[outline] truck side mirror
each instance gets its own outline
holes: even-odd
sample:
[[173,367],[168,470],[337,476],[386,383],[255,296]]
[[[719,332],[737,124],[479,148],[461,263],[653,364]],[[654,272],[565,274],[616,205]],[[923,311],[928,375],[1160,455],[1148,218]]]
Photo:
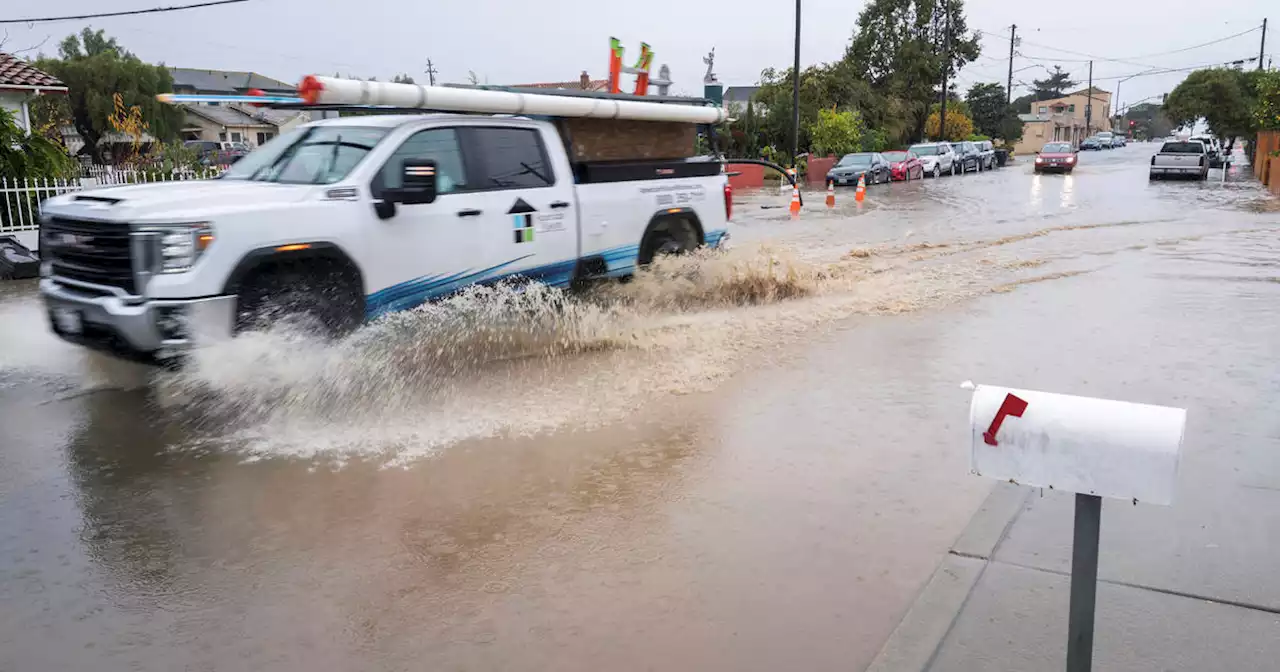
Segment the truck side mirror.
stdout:
[[437,195],[437,166],[435,161],[431,159],[417,159],[409,158],[402,161],[402,187],[385,190],[384,197],[387,201],[408,205],[415,204],[425,204],[435,202]]

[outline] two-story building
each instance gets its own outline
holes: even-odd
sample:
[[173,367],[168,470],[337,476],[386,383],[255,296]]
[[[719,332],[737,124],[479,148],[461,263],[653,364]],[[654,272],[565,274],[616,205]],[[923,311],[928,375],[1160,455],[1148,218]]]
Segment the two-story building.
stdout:
[[[1015,145],[1014,154],[1028,154],[1036,152],[1046,143],[1056,141],[1069,142],[1076,146],[1089,135],[1102,131],[1111,131],[1111,93],[1094,87],[1073,92],[1062,97],[1031,102],[1027,113],[1020,113],[1019,117],[1023,123],[1023,138]],[[1092,112],[1086,121],[1086,110],[1092,105]]]
[[[279,134],[311,119],[306,112],[289,110],[275,110],[231,103],[184,104],[186,119],[181,133],[183,140],[229,141],[260,145]],[[296,86],[252,72],[211,70],[170,67],[170,72],[173,78],[173,92],[181,94],[228,95],[248,95],[251,90],[261,90],[267,95],[290,96],[296,94]]]

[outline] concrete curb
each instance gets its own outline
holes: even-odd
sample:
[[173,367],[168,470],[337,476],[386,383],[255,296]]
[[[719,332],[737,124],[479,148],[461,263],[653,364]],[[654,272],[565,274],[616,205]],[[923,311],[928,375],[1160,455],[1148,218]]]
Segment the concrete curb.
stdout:
[[868,668],[866,672],[924,672],[928,669],[990,559],[1031,496],[1031,489],[1007,483],[999,483],[994,488],[933,574],[902,620],[894,630]]

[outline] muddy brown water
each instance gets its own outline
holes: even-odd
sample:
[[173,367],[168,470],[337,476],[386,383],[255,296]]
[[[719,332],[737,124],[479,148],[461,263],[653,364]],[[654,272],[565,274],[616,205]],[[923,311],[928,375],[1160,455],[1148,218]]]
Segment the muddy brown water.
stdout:
[[[774,189],[739,196],[732,252],[684,260],[632,282],[584,296],[484,291],[389,320],[333,346],[284,329],[209,348],[182,374],[137,372],[106,364],[52,339],[29,282],[0,287],[0,670],[140,669],[315,670],[861,669],[869,662],[990,488],[967,471],[965,379],[1170,403],[1191,407],[1246,377],[1272,381],[1280,255],[1277,203],[1241,172],[1222,183],[1146,183],[1147,145],[1085,155],[1074,176],[1034,176],[1025,163],[993,172],[872,188],[861,207],[842,189],[835,210],[811,206],[795,221]],[[1190,343],[1167,336],[1181,322],[1235,326]],[[1197,343],[1210,348],[1222,367],[1187,375]],[[1126,388],[1130,381],[1166,380],[1168,387]]]

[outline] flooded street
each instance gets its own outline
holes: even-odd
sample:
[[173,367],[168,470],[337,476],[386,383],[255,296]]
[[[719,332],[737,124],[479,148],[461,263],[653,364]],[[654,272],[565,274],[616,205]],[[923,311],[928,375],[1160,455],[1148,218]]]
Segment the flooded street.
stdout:
[[0,284],[0,670],[196,670],[845,670],[866,668],[992,486],[968,473],[968,398],[962,380],[1188,407],[1187,468],[1205,464],[1196,446],[1231,443],[1261,481],[1280,483],[1276,446],[1280,203],[1241,170],[1203,182],[1147,182],[1152,145],[1137,143],[1114,151],[1083,153],[1074,175],[1033,175],[1029,161],[981,174],[872,187],[860,208],[846,189],[830,212],[817,191],[794,222],[776,188],[736,197],[732,251],[675,261],[629,283],[566,297],[557,292],[482,290],[384,320],[332,346],[284,329],[202,349],[182,373],[111,366],[53,338],[31,283]]

